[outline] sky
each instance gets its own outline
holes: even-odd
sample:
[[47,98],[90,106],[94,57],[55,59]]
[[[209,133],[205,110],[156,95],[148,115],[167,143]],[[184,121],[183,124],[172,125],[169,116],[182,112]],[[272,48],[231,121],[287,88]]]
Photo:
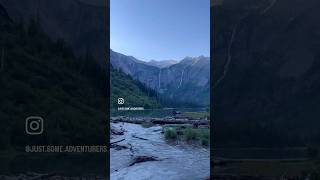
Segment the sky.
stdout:
[[127,55],[133,56],[140,60],[148,61],[153,60],[161,61],[162,60],[180,60],[187,56],[194,57],[202,55],[209,56],[210,50],[210,0],[110,0],[110,46],[112,50]]

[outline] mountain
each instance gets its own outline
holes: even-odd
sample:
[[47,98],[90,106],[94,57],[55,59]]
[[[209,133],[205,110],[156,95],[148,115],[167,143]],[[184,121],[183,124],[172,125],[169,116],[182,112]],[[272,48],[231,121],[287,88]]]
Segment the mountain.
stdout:
[[108,6],[107,1],[101,0],[92,0],[88,1],[82,0],[54,0],[56,1],[48,0],[30,0],[26,1],[16,0],[0,0],[0,2],[7,11],[10,17],[17,22],[22,20],[27,23],[31,20],[36,20],[41,26],[46,34],[53,40],[62,39],[70,45],[77,56],[85,56],[87,52],[91,53],[102,67],[106,67],[105,53],[107,49],[108,20],[107,13],[107,8]]
[[143,61],[137,59],[131,56],[127,56],[110,50],[110,62],[112,66],[116,69],[120,69],[126,74],[130,74],[133,78],[138,80],[142,82],[153,89],[157,89],[158,79],[157,79],[153,77],[158,76],[159,72],[159,68],[157,67],[152,66],[148,65]]
[[140,81],[149,87],[155,90],[165,97],[174,100],[187,103],[193,103],[199,106],[205,106],[209,104],[209,97],[210,81],[209,77],[210,73],[210,58],[202,56],[196,57],[187,57],[180,61],[180,62],[167,67],[161,68],[151,65],[150,65],[131,56],[127,56],[110,50],[110,61],[112,65],[115,69],[121,69],[125,73],[131,76],[135,79]]
[[160,61],[152,60],[148,62],[145,62],[149,65],[157,67],[162,68],[168,67],[174,64],[176,64],[179,62],[175,60],[164,60]]
[[214,29],[212,33],[214,68],[212,76],[214,81],[214,97],[215,140],[217,146],[233,146],[231,145],[256,147],[267,146],[303,146],[308,144],[319,143],[320,135],[319,131],[320,125],[318,120],[320,116],[320,66],[320,25],[319,21],[320,13],[318,9],[320,2],[315,0],[304,1],[280,0],[257,1],[247,0],[225,0],[221,5],[213,7]]

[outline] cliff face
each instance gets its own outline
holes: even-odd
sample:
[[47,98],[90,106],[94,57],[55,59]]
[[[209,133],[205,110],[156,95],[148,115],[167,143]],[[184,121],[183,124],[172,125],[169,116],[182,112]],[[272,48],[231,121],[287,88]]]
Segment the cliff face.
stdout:
[[[319,130],[320,124],[317,120],[320,116],[320,73],[319,69],[320,47],[320,26],[319,21],[320,13],[316,7],[320,7],[320,2],[315,0],[306,1],[294,0],[296,1],[282,0],[259,1],[249,6],[250,2],[241,4],[233,4],[231,0],[226,1],[222,5],[214,7],[215,24],[212,32],[215,39],[213,52],[214,60],[214,109],[216,128],[216,138],[217,144],[227,144],[227,142],[236,142],[250,146],[287,145],[301,145],[314,142],[320,137]],[[234,134],[225,133],[225,129],[233,130]]]
[[78,0],[30,0],[26,1],[14,0],[0,0],[0,2],[7,10],[10,17],[16,21],[20,21],[22,19],[27,22],[31,19],[38,20],[45,32],[53,39],[62,39],[72,46],[73,49],[77,55],[84,55],[88,52],[92,53],[103,66],[106,62],[105,54],[107,47],[108,20],[107,11],[107,1],[99,0],[90,1]]

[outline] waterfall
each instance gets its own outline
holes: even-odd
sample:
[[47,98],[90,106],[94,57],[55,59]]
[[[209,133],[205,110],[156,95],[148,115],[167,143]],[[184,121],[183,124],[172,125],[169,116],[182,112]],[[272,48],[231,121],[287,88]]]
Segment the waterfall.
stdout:
[[187,66],[183,68],[181,76],[180,81],[178,88],[180,88],[182,84],[184,73],[184,72],[187,67]]
[[199,61],[199,59],[195,59],[197,60],[193,60],[195,61],[189,66],[188,65],[183,68],[181,76],[180,81],[178,88],[180,88],[182,84],[183,80],[184,73],[187,67],[190,67],[191,67]]
[[158,87],[160,91],[161,89],[161,74],[162,68],[159,69],[158,82]]

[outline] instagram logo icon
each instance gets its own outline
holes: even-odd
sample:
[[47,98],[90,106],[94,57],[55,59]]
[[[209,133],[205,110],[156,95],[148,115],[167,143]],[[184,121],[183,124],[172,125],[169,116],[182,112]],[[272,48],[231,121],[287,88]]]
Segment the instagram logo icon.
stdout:
[[123,105],[125,102],[124,98],[118,98],[118,103],[119,105]]
[[27,134],[32,135],[38,135],[43,133],[43,119],[41,117],[35,116],[31,116],[27,118],[25,122],[25,129]]

